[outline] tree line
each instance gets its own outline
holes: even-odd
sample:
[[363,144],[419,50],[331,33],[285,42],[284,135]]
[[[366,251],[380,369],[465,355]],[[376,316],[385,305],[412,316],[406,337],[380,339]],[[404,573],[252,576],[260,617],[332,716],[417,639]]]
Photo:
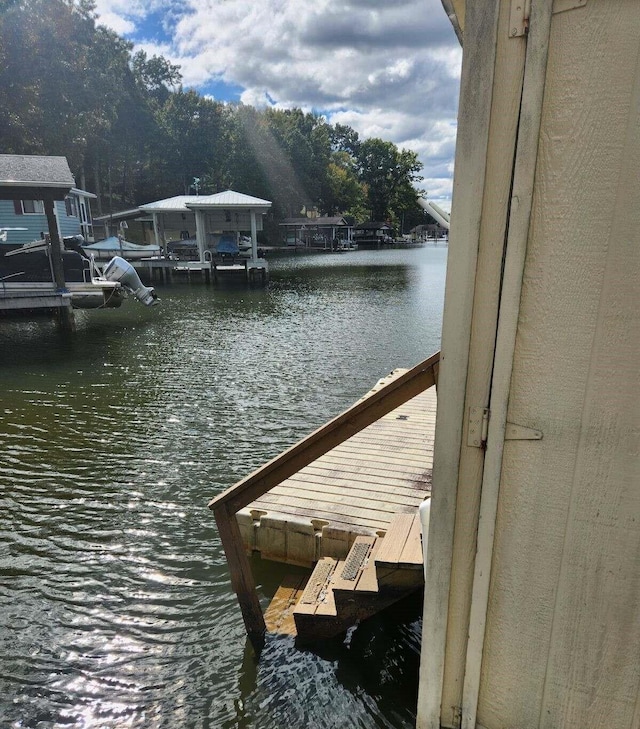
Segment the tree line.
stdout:
[[194,180],[200,195],[231,189],[273,201],[272,223],[315,209],[319,214],[352,216],[356,222],[390,220],[398,230],[429,221],[417,202],[416,183],[420,182],[422,166],[415,153],[380,139],[360,139],[356,131],[345,125],[330,125],[323,116],[299,110],[258,109],[238,103],[223,103],[183,88],[180,68],[161,56],[148,57],[143,51],[134,52],[133,44],[105,27],[96,25],[94,0],[0,0],[0,107],[4,119],[0,129],[0,146],[2,153],[65,155],[80,187],[98,194],[96,214],[105,214],[174,195],[194,193]]

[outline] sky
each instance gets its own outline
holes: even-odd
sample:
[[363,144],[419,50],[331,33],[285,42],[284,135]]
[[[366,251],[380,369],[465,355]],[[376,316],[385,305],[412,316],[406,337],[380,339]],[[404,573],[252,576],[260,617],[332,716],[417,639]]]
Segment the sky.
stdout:
[[144,50],[149,56],[161,55],[180,66],[184,88],[192,88],[219,101],[239,101],[257,107],[298,108],[324,115],[330,124],[345,124],[356,130],[362,139],[376,136],[417,153],[424,166],[420,186],[430,199],[450,209],[461,59],[461,49],[439,0],[96,0],[97,21],[132,41],[136,50]]

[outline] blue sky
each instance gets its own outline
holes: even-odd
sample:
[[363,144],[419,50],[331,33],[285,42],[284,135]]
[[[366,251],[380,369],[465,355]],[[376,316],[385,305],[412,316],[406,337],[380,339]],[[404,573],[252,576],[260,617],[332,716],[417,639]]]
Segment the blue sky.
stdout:
[[254,106],[297,107],[324,114],[330,123],[349,124],[363,137],[380,137],[417,153],[424,165],[422,187],[431,199],[448,207],[451,193],[461,50],[439,0],[300,0],[96,0],[97,21],[113,29],[150,55],[161,54],[180,66],[184,85],[221,101],[240,101]]

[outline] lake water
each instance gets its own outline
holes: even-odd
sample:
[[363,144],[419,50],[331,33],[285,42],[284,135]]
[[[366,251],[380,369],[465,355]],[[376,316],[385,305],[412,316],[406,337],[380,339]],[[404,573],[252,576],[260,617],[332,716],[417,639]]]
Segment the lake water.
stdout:
[[[48,322],[0,322],[0,514],[0,727],[182,728],[412,727],[415,721],[420,633],[420,596],[363,624],[346,639],[300,651],[289,638],[269,637],[258,660],[247,642],[208,500],[351,404],[394,367],[410,367],[439,349],[446,255],[446,247],[426,248],[273,258],[267,289],[215,288],[196,282],[157,287],[163,305],[147,310],[131,298],[120,310],[77,312],[77,333],[63,336]],[[286,568],[253,561],[264,607]]]

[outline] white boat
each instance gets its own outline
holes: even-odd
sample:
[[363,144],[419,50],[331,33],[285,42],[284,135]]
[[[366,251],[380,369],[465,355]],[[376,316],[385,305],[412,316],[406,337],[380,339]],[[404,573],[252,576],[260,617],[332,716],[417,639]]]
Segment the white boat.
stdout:
[[358,251],[358,244],[352,241],[346,240],[340,240],[338,244],[337,250],[346,252],[347,251]]
[[160,255],[162,249],[157,245],[142,245],[130,242],[125,240],[119,236],[112,236],[103,240],[90,244],[83,244],[82,249],[89,255],[93,255],[95,260],[105,262],[110,260],[115,256],[119,256],[127,260],[139,260]]

